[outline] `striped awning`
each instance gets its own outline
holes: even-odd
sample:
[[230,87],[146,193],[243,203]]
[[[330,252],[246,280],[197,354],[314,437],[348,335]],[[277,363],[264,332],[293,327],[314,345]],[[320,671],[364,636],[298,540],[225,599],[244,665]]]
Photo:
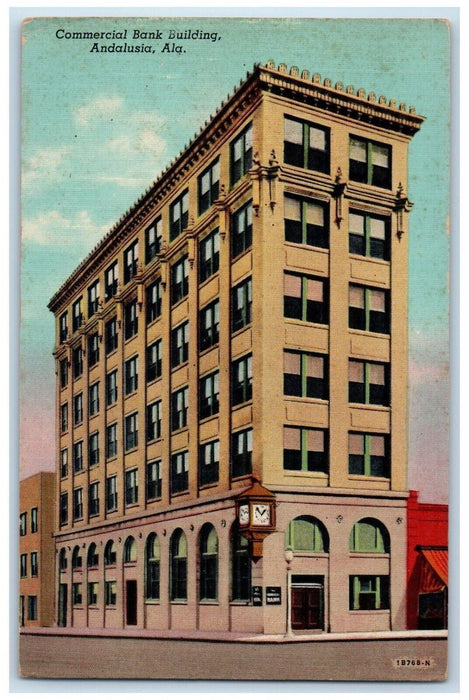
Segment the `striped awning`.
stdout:
[[425,547],[421,546],[416,548],[421,554],[423,559],[421,568],[420,587],[420,592],[434,592],[448,586],[448,551],[447,547]]

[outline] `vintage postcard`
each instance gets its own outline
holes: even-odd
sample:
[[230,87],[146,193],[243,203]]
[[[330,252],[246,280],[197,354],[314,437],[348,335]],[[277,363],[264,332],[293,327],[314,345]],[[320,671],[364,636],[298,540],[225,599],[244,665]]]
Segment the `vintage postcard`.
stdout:
[[22,92],[20,460],[19,667],[23,678],[398,681],[443,681],[447,676],[448,623],[449,319],[449,185],[450,25],[441,19],[334,19],[123,16],[37,17],[22,25]]

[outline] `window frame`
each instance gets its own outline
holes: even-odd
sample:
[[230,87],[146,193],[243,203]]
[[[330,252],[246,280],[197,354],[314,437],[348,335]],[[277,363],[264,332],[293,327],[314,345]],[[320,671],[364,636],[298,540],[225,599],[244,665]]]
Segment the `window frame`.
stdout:
[[199,284],[203,283],[219,271],[220,253],[220,240],[219,229],[215,228],[199,242],[199,252],[198,263],[199,261],[198,278]]
[[106,511],[107,513],[116,511],[118,508],[118,502],[117,479],[117,475],[116,474],[106,477]]
[[128,284],[138,273],[139,249],[139,242],[137,237],[123,252],[124,266],[124,276],[123,274],[124,285]]
[[231,436],[230,474],[232,479],[248,475],[252,473],[253,467],[252,461],[253,433],[253,428],[249,427],[233,432]]
[[[349,403],[374,406],[374,405],[390,407],[390,367],[389,363],[370,361],[353,358],[349,358],[348,398]],[[363,366],[363,382],[352,381],[350,377],[351,371],[351,363]],[[377,367],[382,368],[384,376],[384,384],[373,384],[371,380],[372,367]],[[380,397],[374,398],[374,394],[378,393],[379,390],[372,391],[374,386],[382,387],[381,392],[383,396],[383,401],[379,400]]]
[[[388,190],[392,189],[392,145],[355,135],[349,133],[349,156],[348,160],[349,168],[349,179],[352,181]],[[386,177],[381,180],[386,184],[380,184],[375,180],[380,180],[379,170],[375,178],[373,159],[374,147],[382,149],[387,151],[388,165],[386,169],[382,168],[385,172]],[[365,148],[365,161],[361,161],[351,157],[353,145],[353,142],[362,144]],[[365,163],[365,173],[359,172],[364,170],[363,165],[358,166],[359,163]]]
[[118,396],[118,389],[117,376],[118,372],[117,367],[106,374],[106,406],[108,407],[112,405],[117,402]]
[[[210,164],[197,178],[197,190],[198,216],[200,216],[210,208],[219,197],[220,181],[220,158],[218,155]],[[207,177],[209,178],[208,189],[204,192],[202,192],[203,180]]]
[[138,503],[138,468],[132,468],[124,471],[125,481],[125,505],[128,506],[134,505]]
[[82,471],[84,467],[83,460],[83,440],[81,439],[73,443],[73,474],[78,473]]
[[147,405],[146,412],[146,437],[147,443],[161,438],[162,430],[162,400],[160,399]]
[[118,436],[117,438],[118,425],[117,420],[116,422],[106,425],[106,459],[108,460],[112,459],[116,457],[118,452]]
[[[252,278],[251,276],[234,286],[231,290],[231,332],[234,333],[244,328],[251,323],[252,317]],[[238,303],[240,295],[242,298],[242,302],[241,307]]]
[[105,301],[108,301],[116,295],[118,291],[119,283],[119,267],[118,260],[115,260],[105,271]]
[[[391,473],[390,435],[386,433],[376,433],[357,431],[348,431],[349,440],[348,451],[348,472],[349,476],[357,476],[390,479]],[[350,442],[352,436],[363,438],[362,445],[363,445],[362,452],[358,453],[350,452]],[[379,438],[382,442],[384,455],[373,455],[371,443],[373,438]],[[373,456],[382,458],[379,463],[374,466],[372,460]],[[355,456],[355,460],[351,459]]]
[[89,516],[91,517],[98,516],[100,511],[99,486],[99,480],[94,482],[90,483],[89,488],[88,498],[89,508]]
[[73,425],[76,426],[80,425],[83,421],[83,393],[79,392],[73,396]]
[[105,327],[105,350],[106,356],[117,350],[118,346],[118,325],[117,316],[114,316],[106,322]]
[[[298,320],[308,323],[324,325],[328,325],[329,321],[329,291],[328,278],[295,273],[288,271],[284,271],[284,298],[283,308],[284,318]],[[287,295],[285,287],[287,284],[287,277],[300,278],[300,296]],[[322,285],[322,301],[312,299],[308,299],[308,282],[320,282]]]
[[[331,136],[331,131],[329,127],[306,120],[293,117],[285,114],[284,121],[283,158],[285,164],[329,175],[330,171],[331,148],[330,144]],[[301,125],[301,144],[291,141],[287,139],[287,122],[292,122]],[[315,148],[311,145],[311,129],[322,133],[324,138],[325,149]],[[291,152],[295,149],[295,155]]]
[[[218,599],[218,569],[219,547],[219,539],[215,528],[211,523],[207,523],[202,526],[198,544],[199,566],[199,575],[198,598],[200,602],[216,602]],[[215,551],[210,551],[209,547],[213,545],[213,536],[215,539]]]
[[173,369],[183,364],[188,361],[189,345],[189,321],[185,321],[171,330],[171,368]]
[[99,413],[99,386],[100,382],[98,380],[89,386],[88,393],[89,394],[88,398],[88,402],[89,416],[91,417]]
[[253,371],[252,352],[248,354],[236,359],[231,362],[230,375],[230,404],[232,408],[240,405],[252,400],[253,382]]
[[162,375],[162,338],[159,338],[148,346],[147,345],[146,366],[146,380],[148,383],[158,380]]
[[124,306],[124,340],[127,341],[134,337],[138,334],[138,322],[139,318],[137,297],[127,302]]
[[81,344],[73,348],[72,352],[73,372],[73,379],[75,380],[79,378],[83,373],[83,350]]
[[169,205],[169,234],[170,242],[174,241],[188,227],[189,219],[189,189],[187,188]]
[[80,328],[83,323],[84,319],[82,309],[82,297],[81,297],[74,302],[73,301],[72,308],[72,329],[74,333]]
[[138,355],[135,355],[128,359],[124,361],[124,385],[125,391],[124,393],[126,397],[133,393],[137,391],[138,387]]
[[148,285],[145,290],[146,298],[146,320],[147,326],[157,319],[161,316],[162,308],[162,286],[161,279],[157,278]]
[[219,343],[220,311],[219,299],[217,298],[209,303],[201,309],[200,308],[198,317],[199,325],[199,352],[203,352],[211,348]]
[[189,453],[187,449],[178,452],[171,455],[171,467],[170,490],[170,495],[172,496],[187,492],[189,489]]
[[[219,369],[204,376],[199,379],[199,419],[202,420],[215,415],[219,413]],[[207,386],[210,390],[209,395],[206,390]]]
[[100,454],[99,445],[99,431],[95,430],[89,434],[88,455],[88,465],[90,468],[99,464],[99,452]]
[[[243,178],[248,171],[252,168],[253,160],[253,124],[251,121],[230,143],[230,187],[233,188],[236,183]],[[240,148],[240,156],[238,159],[235,152],[239,144]]]
[[138,411],[134,411],[124,417],[124,424],[125,438],[124,442],[125,448],[125,452],[132,451],[138,447]]
[[[285,192],[284,197],[284,226],[285,242],[292,243],[327,250],[329,249],[329,207],[327,203],[321,200],[292,194]],[[287,209],[286,202],[287,198],[298,203],[300,207],[299,232],[298,237],[298,225],[294,226],[292,222],[298,223],[298,219],[287,219],[286,214]],[[317,225],[308,223],[308,205],[319,207],[322,209],[323,217],[323,223],[322,227]]]
[[146,466],[146,495],[147,501],[151,501],[159,499],[162,497],[162,460],[159,458],[154,460],[149,461]]
[[[348,228],[349,244],[349,254],[369,258],[373,260],[381,260],[387,262],[390,260],[390,237],[391,225],[390,216],[354,209],[349,209],[349,224]],[[378,238],[372,235],[372,221],[381,221],[384,225],[384,239]],[[351,230],[351,215],[357,217],[361,217],[363,221],[362,233]],[[383,239],[382,250],[382,255],[373,254],[373,241],[379,241]]]
[[[304,351],[298,351],[284,348],[283,355],[284,360],[283,379],[283,392],[284,396],[303,398],[309,398],[319,400],[329,400],[329,388],[328,355]],[[318,377],[308,374],[308,360],[314,358],[322,360],[323,372],[323,377]],[[287,358],[288,354],[299,358],[300,370],[299,374],[294,374],[286,371]],[[296,386],[299,382],[299,388]]]
[[186,253],[174,263],[172,264],[170,269],[171,287],[171,304],[172,306],[178,303],[188,295],[189,291],[189,267],[188,254]]
[[88,318],[91,318],[98,311],[100,298],[99,290],[100,284],[99,279],[96,279],[88,288]]
[[250,200],[236,209],[231,215],[231,260],[236,259],[247,251],[252,247],[253,235],[253,213],[252,200]]
[[[349,575],[349,611],[365,611],[390,610],[390,576],[387,574],[371,575]],[[360,596],[367,596],[366,600],[371,600],[374,596],[374,606],[368,605],[364,605],[360,600]],[[366,580],[369,581],[369,590],[363,590],[362,588]]]
[[73,521],[75,522],[83,519],[84,516],[83,511],[83,487],[77,487],[73,489]]
[[163,239],[163,227],[162,216],[158,215],[153,221],[145,230],[145,263],[148,265],[161,251]]
[[68,311],[64,311],[59,317],[59,342],[62,343],[66,341],[68,336]]
[[[329,446],[328,442],[329,436],[327,429],[309,427],[292,425],[284,425],[283,436],[283,472],[315,473],[327,475],[329,472]],[[287,430],[299,432],[299,440],[300,450],[285,447]],[[322,437],[323,451],[308,449],[308,437],[314,438],[313,433],[319,433]]]
[[[220,455],[219,457],[220,442],[218,438],[217,439],[206,442],[199,445],[199,466],[198,470],[199,482],[200,487],[218,483],[219,479],[219,467]],[[207,455],[207,449],[208,451],[209,461],[206,459]]]
[[174,432],[187,427],[189,400],[188,402],[189,394],[189,389],[187,385],[186,386],[180,387],[171,393],[171,431]]
[[[354,330],[359,330],[382,335],[390,335],[390,290],[349,283],[349,305],[348,328]],[[384,311],[379,311],[371,309],[371,297],[373,292],[378,292],[383,295],[384,301]],[[363,306],[352,306],[350,297],[352,293],[352,289],[359,289],[363,291]]]

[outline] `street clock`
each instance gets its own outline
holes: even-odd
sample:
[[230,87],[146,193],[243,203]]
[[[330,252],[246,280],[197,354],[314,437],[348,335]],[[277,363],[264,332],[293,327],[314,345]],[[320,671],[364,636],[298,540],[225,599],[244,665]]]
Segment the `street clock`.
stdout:
[[275,495],[263,486],[260,482],[257,477],[253,477],[253,485],[239,495],[236,502],[239,531],[250,543],[250,552],[253,559],[259,559],[262,555],[262,547],[264,538],[269,534],[275,530]]

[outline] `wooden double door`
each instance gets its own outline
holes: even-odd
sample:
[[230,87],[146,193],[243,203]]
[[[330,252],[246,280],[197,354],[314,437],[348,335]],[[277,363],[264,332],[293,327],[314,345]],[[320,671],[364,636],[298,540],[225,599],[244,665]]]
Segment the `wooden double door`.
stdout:
[[291,588],[291,621],[293,630],[324,630],[324,577],[312,576],[293,576]]

